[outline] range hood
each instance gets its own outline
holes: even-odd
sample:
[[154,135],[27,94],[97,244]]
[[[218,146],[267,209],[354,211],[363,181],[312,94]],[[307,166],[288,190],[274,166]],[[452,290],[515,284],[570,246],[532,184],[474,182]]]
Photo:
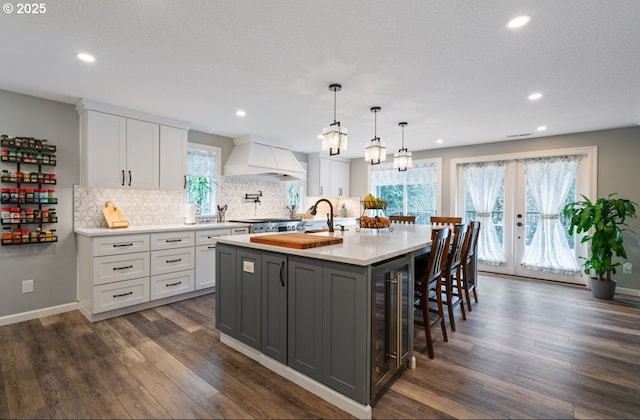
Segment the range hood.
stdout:
[[306,180],[306,171],[299,162],[290,150],[283,147],[279,147],[268,143],[268,140],[251,137],[244,137],[233,140],[235,145],[224,167],[224,176],[255,175],[265,175],[276,176],[284,180],[291,179]]

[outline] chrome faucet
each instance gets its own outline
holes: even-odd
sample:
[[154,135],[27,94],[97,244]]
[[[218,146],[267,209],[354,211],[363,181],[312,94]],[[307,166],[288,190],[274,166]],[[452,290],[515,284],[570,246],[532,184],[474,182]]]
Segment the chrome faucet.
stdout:
[[330,213],[328,213],[327,218],[327,223],[329,230],[329,232],[334,232],[334,219],[333,215],[334,211],[332,203],[328,200],[323,198],[320,198],[315,204],[311,206],[309,210],[311,215],[316,215],[317,211],[317,207],[319,203],[324,201],[325,202],[329,205],[330,209]]

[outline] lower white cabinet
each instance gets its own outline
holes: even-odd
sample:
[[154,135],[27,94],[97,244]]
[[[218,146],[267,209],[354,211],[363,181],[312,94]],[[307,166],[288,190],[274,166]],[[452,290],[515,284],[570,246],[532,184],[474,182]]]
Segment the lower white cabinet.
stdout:
[[181,294],[195,290],[194,289],[194,271],[192,270],[178,272],[151,276],[151,294],[150,299],[153,300],[161,299],[167,297]]
[[92,312],[96,314],[150,301],[150,291],[148,277],[93,286],[93,305]]
[[215,250],[217,238],[226,235],[248,233],[248,227],[239,226],[231,228],[200,229],[138,234],[120,234],[116,232],[103,236],[93,236],[77,235],[78,273],[78,298],[80,310],[91,322],[167,303],[181,299],[180,294],[187,298],[213,292],[216,284],[215,271]]
[[196,247],[196,262],[195,275],[196,279],[195,286],[195,290],[199,290],[216,286],[215,268],[216,266],[215,256],[216,244],[213,245],[204,245]]

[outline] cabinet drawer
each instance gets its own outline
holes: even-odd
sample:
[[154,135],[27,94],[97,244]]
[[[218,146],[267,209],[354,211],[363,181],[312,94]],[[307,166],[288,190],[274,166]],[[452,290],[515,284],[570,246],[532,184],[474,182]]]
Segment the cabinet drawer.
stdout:
[[168,273],[192,269],[194,268],[194,247],[171,250],[157,251],[151,251],[151,275],[154,275]]
[[192,291],[194,290],[194,271],[192,270],[175,273],[164,274],[151,277],[151,286],[150,299],[153,300],[159,299]]
[[151,234],[151,250],[157,250],[181,248],[185,247],[194,246],[195,238],[194,232],[190,231],[182,231],[176,232],[157,233]]
[[93,239],[93,256],[101,256],[114,255],[146,251],[149,251],[150,247],[148,234],[140,234],[136,235],[118,235],[103,237],[97,237]]
[[196,245],[204,245],[215,244],[218,237],[226,235],[231,235],[231,231],[230,227],[225,229],[219,229],[196,231]]
[[148,277],[150,273],[149,252],[141,252],[129,254],[98,257],[93,258],[93,284],[96,285],[110,283],[144,277]]
[[149,301],[149,277],[96,286],[93,287],[93,313],[99,313],[142,303]]

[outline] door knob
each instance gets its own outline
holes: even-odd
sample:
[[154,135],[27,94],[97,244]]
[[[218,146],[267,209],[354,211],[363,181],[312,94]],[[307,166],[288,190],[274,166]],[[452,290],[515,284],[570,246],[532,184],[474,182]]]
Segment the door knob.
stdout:
[[522,227],[523,225],[523,223],[522,222],[518,222],[517,225],[518,227]]

